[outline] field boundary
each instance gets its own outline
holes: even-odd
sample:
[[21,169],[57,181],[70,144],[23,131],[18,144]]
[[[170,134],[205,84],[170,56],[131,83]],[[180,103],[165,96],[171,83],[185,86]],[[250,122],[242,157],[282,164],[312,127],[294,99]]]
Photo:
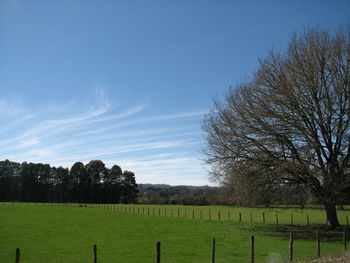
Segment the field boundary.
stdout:
[[[260,213],[256,212],[244,213],[241,211],[237,211],[240,207],[225,208],[226,212],[219,209],[201,209],[201,205],[194,209],[190,206],[187,208],[168,208],[172,205],[154,205],[130,204],[100,204],[78,203],[56,203],[26,202],[0,202],[0,206],[57,206],[93,208],[98,209],[124,213],[152,216],[168,216],[189,219],[212,220],[225,221],[244,222],[281,225],[302,226],[320,225],[314,218],[310,217],[309,213],[304,213],[303,210],[298,210],[295,208],[290,208],[300,212],[296,213],[291,212],[288,217],[284,214],[284,210],[276,211],[282,208],[270,208],[266,209],[262,208],[252,208],[262,210]],[[342,227],[350,228],[348,215],[343,215],[343,217],[338,216],[342,223]],[[294,215],[302,213],[304,218],[302,222],[297,222]],[[322,212],[322,209],[317,210]],[[244,210],[245,208],[240,209]]]
[[[175,217],[187,219],[208,220],[227,220],[239,222],[248,222],[243,220],[243,215],[240,211],[236,212],[236,217],[230,217],[230,211],[227,212],[227,218],[223,218],[223,211],[208,209],[205,214],[201,208],[193,209],[191,207],[182,209],[176,208],[136,205],[122,204],[96,204],[74,203],[47,203],[25,202],[0,202],[0,206],[7,207],[71,207],[81,209],[98,209],[118,213],[151,216],[162,216]],[[314,231],[314,228],[309,228],[311,225],[309,215],[307,214],[307,222],[306,226],[303,230],[298,229],[294,221],[293,213],[291,213],[290,220],[286,225],[278,221],[278,216],[276,216],[274,225],[283,227],[289,235],[289,239],[286,238],[286,249],[288,249],[289,261],[292,262],[295,257],[294,245],[297,239],[301,239],[302,234],[311,234],[315,243],[315,258],[321,257],[321,243],[324,241],[341,243],[345,253],[348,250],[347,245],[349,238],[349,226],[343,227],[342,231],[324,232]],[[259,223],[260,227],[270,226],[271,224],[267,219],[267,212],[261,212],[261,219],[254,218],[250,213],[250,222],[255,223]],[[250,262],[254,263],[255,253],[260,249],[255,246],[256,235],[251,235],[250,241],[246,241],[250,243]],[[217,240],[213,237],[211,252],[211,262],[215,263]],[[156,255],[155,262],[161,263],[161,241],[156,242]],[[15,262],[20,263],[21,253],[21,248],[15,248]],[[93,244],[93,262],[98,263],[97,245]],[[349,217],[346,216],[347,222]]]
[[[255,243],[256,240],[255,235],[251,235],[250,240],[250,252],[249,250],[250,263],[255,263],[255,254],[257,250]],[[288,243],[288,247],[289,251],[288,258],[289,262],[293,262],[294,258],[294,232],[290,232],[290,238]],[[321,247],[320,236],[319,232],[316,232],[315,245],[316,243],[316,250],[315,258],[321,258]],[[161,263],[161,241],[156,241],[156,251],[155,253],[156,257],[155,259],[156,263]],[[216,259],[216,238],[213,238],[212,242],[211,253],[211,263],[215,263]],[[92,253],[93,263],[98,263],[98,251],[97,246],[95,243],[92,247]],[[343,237],[343,244],[344,254],[346,254],[348,250],[347,249],[347,231],[345,228],[344,231],[341,233]],[[21,249],[16,247],[15,252],[15,263],[20,263],[21,253]]]

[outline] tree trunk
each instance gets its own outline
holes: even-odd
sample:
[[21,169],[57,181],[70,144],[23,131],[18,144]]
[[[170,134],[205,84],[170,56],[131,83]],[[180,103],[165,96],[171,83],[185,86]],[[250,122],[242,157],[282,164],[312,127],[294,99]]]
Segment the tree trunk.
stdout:
[[325,207],[327,218],[326,226],[330,228],[335,228],[340,226],[337,216],[336,207],[335,203],[325,203],[324,205]]

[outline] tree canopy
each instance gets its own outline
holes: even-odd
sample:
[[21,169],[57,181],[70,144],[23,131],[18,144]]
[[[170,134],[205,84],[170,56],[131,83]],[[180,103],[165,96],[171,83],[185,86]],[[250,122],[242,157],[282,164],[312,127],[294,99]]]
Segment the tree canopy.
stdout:
[[76,162],[70,169],[59,167],[51,167],[47,164],[22,162],[22,164],[6,160],[0,162],[0,201],[7,201],[47,202],[69,202],[92,203],[120,203],[118,202],[132,203],[136,201],[138,191],[134,173],[127,171],[122,172],[122,170],[117,164],[110,168],[106,168],[104,163],[99,160],[95,160],[91,161],[85,165],[81,162]]
[[223,102],[216,100],[213,108],[202,123],[207,136],[204,151],[204,159],[211,168],[212,178],[223,183],[237,183],[239,178],[246,178],[253,182],[269,182],[273,185],[288,185],[297,184],[306,188],[324,205],[327,215],[327,225],[331,227],[339,226],[335,207],[350,189],[349,165],[350,153],[350,32],[342,29],[334,33],[318,28],[306,29],[302,34],[293,34],[286,52],[271,51],[267,57],[261,60],[258,69],[248,80],[229,90]]

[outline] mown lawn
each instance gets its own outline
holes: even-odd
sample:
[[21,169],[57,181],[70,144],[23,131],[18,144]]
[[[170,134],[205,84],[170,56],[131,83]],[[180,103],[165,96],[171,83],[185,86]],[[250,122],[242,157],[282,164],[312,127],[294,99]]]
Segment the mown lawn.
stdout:
[[[161,262],[177,263],[196,262],[210,262],[212,237],[216,237],[217,244],[216,255],[217,262],[248,262],[250,236],[254,233],[256,240],[256,262],[264,262],[268,258],[280,258],[286,261],[288,253],[288,244],[287,235],[281,235],[267,230],[275,231],[274,225],[258,223],[258,216],[254,217],[254,223],[223,220],[201,220],[196,217],[197,211],[215,211],[224,214],[230,211],[237,211],[224,207],[199,207],[151,206],[147,207],[131,206],[130,211],[135,213],[115,212],[121,208],[107,207],[111,210],[93,208],[77,207],[70,207],[13,205],[0,205],[0,262],[14,262],[16,247],[21,248],[21,263],[31,263],[92,262],[92,246],[96,243],[98,250],[98,262],[104,263],[119,262],[155,262],[156,242],[161,241],[162,250],[161,255]],[[296,235],[295,248],[295,258],[313,257],[315,253],[315,241]],[[342,245],[340,241],[327,242],[323,240],[321,244],[321,251],[322,255],[342,253]],[[264,210],[244,208],[248,211],[240,209],[242,214],[250,215],[253,210],[257,215]],[[177,209],[186,210],[186,218],[177,216]],[[281,221],[285,212],[287,218],[290,211],[281,210]],[[166,208],[167,216],[161,213]],[[195,209],[195,220],[191,215]],[[153,207],[157,215],[153,216]],[[159,208],[162,216],[158,216]],[[173,208],[173,217],[170,216]],[[129,206],[125,206],[128,212]],[[324,222],[320,218],[319,223]],[[298,216],[294,215],[296,221]]]

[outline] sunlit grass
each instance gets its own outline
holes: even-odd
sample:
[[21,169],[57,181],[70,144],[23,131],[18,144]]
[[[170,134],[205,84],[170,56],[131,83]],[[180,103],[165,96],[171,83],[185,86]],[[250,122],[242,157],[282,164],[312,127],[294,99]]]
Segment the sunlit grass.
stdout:
[[[264,262],[265,258],[277,256],[285,260],[288,256],[288,243],[287,236],[268,234],[264,228],[269,227],[274,228],[273,220],[269,221],[269,213],[274,214],[275,210],[244,208],[214,207],[150,206],[130,205],[130,215],[128,205],[108,206],[98,206],[103,209],[86,207],[44,206],[39,205],[15,204],[0,204],[0,254],[1,262],[14,262],[15,250],[18,246],[21,250],[21,262],[26,263],[92,262],[93,244],[97,245],[99,262],[128,262],[132,263],[143,262],[155,262],[156,244],[158,240],[162,243],[161,262],[210,262],[212,238],[216,237],[217,245],[217,262],[248,262],[250,237],[253,233],[256,238],[256,256],[257,262]],[[315,244],[313,240],[301,239],[297,237],[295,244],[295,258],[315,257]],[[322,241],[321,247],[322,255],[342,252],[342,245],[340,241],[327,242]],[[278,209],[282,220],[288,220],[289,211]],[[310,218],[316,218],[322,211],[310,210]],[[299,212],[292,210],[298,223],[298,216],[304,215],[306,210]],[[266,214],[266,223],[262,225],[260,215],[264,210]],[[232,217],[230,222],[224,215],[230,212],[237,217]],[[211,220],[204,216],[210,210],[213,215]],[[242,222],[238,222],[237,212],[241,212]],[[220,210],[222,218],[218,221],[217,214]],[[250,222],[250,212],[253,212],[253,223]],[[203,214],[202,221],[199,217],[201,209]],[[324,223],[321,217],[317,223]],[[195,219],[191,219],[195,210]],[[176,217],[179,209],[180,216]],[[159,208],[162,216],[159,216]],[[153,217],[153,207],[155,212]]]

